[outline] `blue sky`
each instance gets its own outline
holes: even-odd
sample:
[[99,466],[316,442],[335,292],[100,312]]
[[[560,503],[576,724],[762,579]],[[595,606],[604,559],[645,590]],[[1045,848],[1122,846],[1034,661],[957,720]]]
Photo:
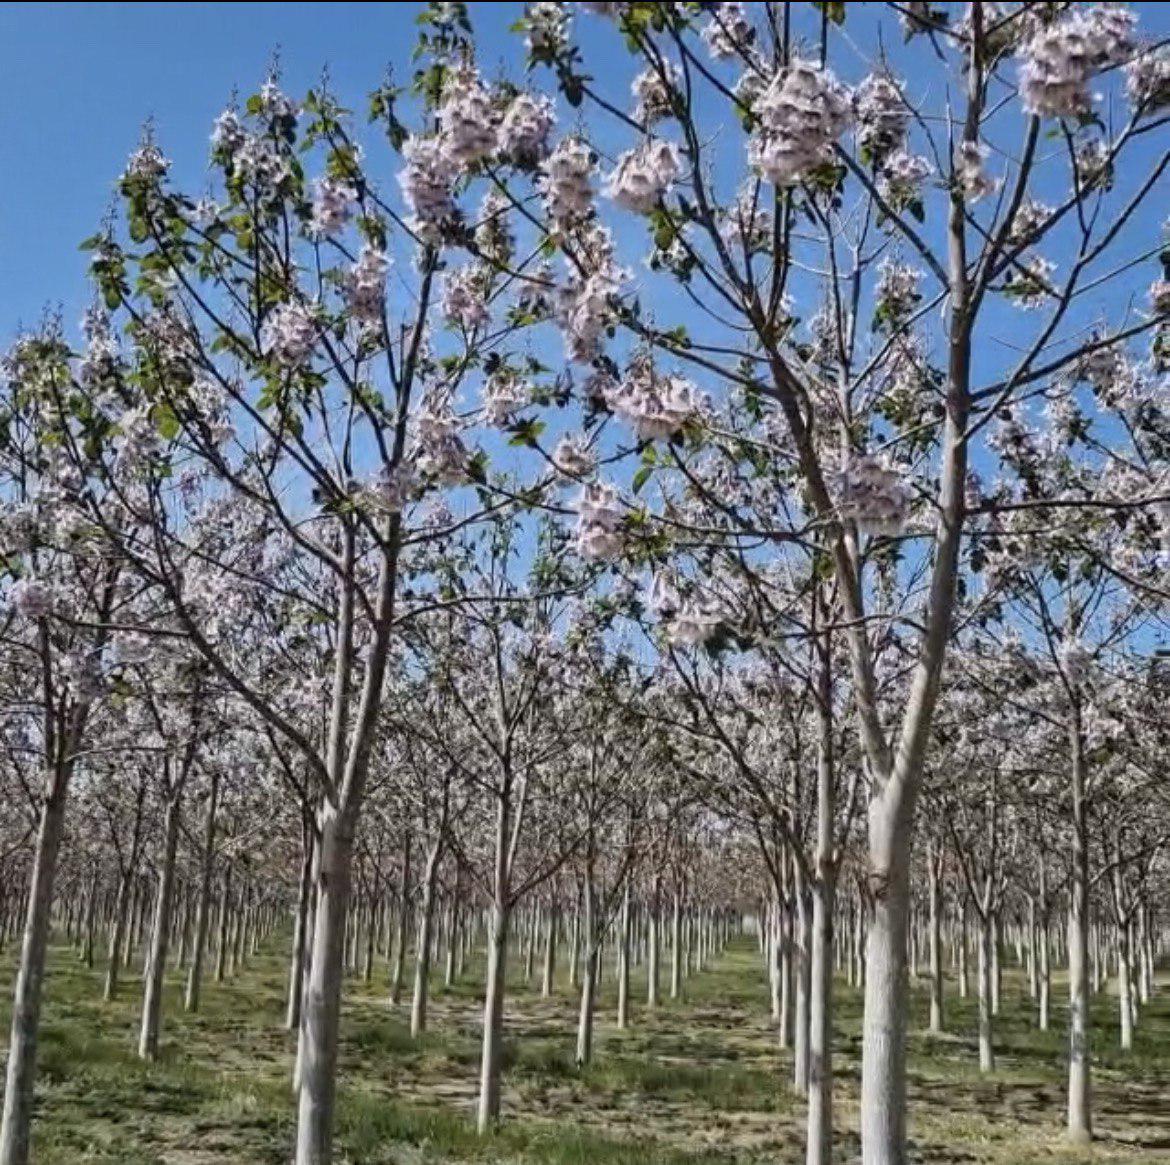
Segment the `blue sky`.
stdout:
[[[295,95],[314,83],[328,65],[338,93],[357,108],[391,63],[407,72],[418,6],[333,3],[60,4],[0,4],[0,139],[5,143],[4,177],[0,188],[0,335],[10,335],[18,321],[33,322],[45,306],[64,302],[70,323],[84,297],[85,259],[76,246],[92,232],[110,202],[113,185],[148,116],[156,121],[160,139],[183,181],[198,188],[206,161],[209,128],[235,85],[245,94],[258,88],[274,50],[279,50],[286,88]],[[495,63],[514,50],[518,38],[506,31],[520,4],[475,4],[484,62]]]

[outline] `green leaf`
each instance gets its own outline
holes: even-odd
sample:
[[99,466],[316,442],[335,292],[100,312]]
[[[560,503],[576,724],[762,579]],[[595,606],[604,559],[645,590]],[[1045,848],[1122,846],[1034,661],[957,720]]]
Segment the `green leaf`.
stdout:
[[649,465],[644,465],[638,469],[633,478],[632,491],[636,495],[640,492],[642,488],[653,473],[653,466]]

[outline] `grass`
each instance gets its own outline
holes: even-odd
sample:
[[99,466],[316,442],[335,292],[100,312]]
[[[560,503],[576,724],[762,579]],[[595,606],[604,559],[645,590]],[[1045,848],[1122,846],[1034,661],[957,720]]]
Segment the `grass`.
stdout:
[[[635,1006],[631,1028],[614,1029],[615,985],[607,968],[600,995],[594,1063],[582,1071],[574,1065],[576,1000],[562,973],[554,998],[545,1000],[514,965],[509,986],[503,1122],[490,1138],[476,1137],[472,1122],[479,1058],[479,963],[450,991],[434,983],[428,1033],[412,1041],[405,1007],[389,1008],[382,965],[374,983],[347,982],[340,1066],[338,1160],[353,1165],[429,1165],[461,1161],[561,1165],[718,1165],[802,1162],[803,1104],[789,1093],[790,1055],[779,1050],[767,1014],[767,992],[755,948],[744,940],[686,985],[685,1000],[665,1001],[654,1014]],[[276,940],[231,983],[207,983],[200,1015],[182,1013],[177,975],[168,984],[161,1060],[148,1066],[134,1056],[141,983],[130,976],[115,1003],[101,1002],[101,969],[87,970],[64,945],[53,948],[41,1040],[34,1161],[39,1165],[105,1162],[132,1165],[283,1165],[290,1159],[294,1118],[289,1082],[295,1040],[283,1030],[284,942]],[[1145,1010],[1132,1053],[1116,1050],[1116,999],[1104,993],[1095,1001],[1095,1106],[1098,1140],[1090,1150],[1069,1148],[1062,1140],[1064,1053],[1062,983],[1054,988],[1053,1031],[1038,1032],[1019,971],[1010,968],[996,1031],[997,1071],[983,1078],[977,1068],[974,1000],[959,1000],[948,982],[947,1035],[929,1035],[925,992],[915,985],[909,1063],[912,1160],[933,1165],[1071,1165],[1084,1162],[1170,1163],[1170,984]],[[859,993],[838,983],[837,1048],[837,1140],[841,1162],[855,1161],[861,1008]],[[6,1037],[14,951],[0,955],[0,1029]],[[644,981],[635,976],[634,1000],[644,996]]]

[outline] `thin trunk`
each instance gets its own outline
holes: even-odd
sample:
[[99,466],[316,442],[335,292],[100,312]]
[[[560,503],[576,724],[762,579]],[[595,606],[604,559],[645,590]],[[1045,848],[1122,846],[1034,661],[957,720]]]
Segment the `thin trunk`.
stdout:
[[50,929],[55,877],[65,814],[69,773],[58,771],[53,778],[53,786],[41,809],[21,953],[13,1000],[2,1121],[0,1125],[0,1165],[28,1165],[38,1033],[43,991],[46,953]]
[[310,905],[312,894],[313,855],[315,847],[315,834],[312,822],[306,813],[302,826],[302,858],[290,964],[285,1025],[287,1030],[296,1031],[300,1023],[305,975],[305,958],[308,942]]
[[176,853],[181,822],[182,795],[179,791],[168,798],[165,814],[163,851],[149,954],[144,972],[145,986],[138,1051],[140,1059],[157,1060],[161,1017],[162,999],[170,935]]
[[1067,1129],[1069,1139],[1076,1143],[1086,1143],[1092,1140],[1090,1052],[1088,917],[1089,878],[1088,831],[1086,804],[1084,742],[1079,720],[1074,720],[1070,727],[1073,840],[1070,905],[1068,927],[1069,1025],[1069,1059]]
[[343,941],[351,887],[352,868],[353,824],[345,814],[329,814],[321,821],[313,939],[301,1022],[298,1091],[298,1112],[295,1165],[328,1165],[332,1158],[340,1004],[344,952]]
[[199,892],[194,939],[184,1001],[185,1011],[194,1012],[198,1011],[204,959],[208,940],[212,907],[212,881],[219,779],[218,773],[213,769],[205,820],[204,839],[201,861]]
[[411,1036],[416,1038],[426,1030],[427,1010],[435,887],[442,846],[441,838],[434,843],[425,865],[419,916],[419,926],[411,1016]]
[[624,894],[621,914],[618,959],[618,991],[617,1024],[618,1029],[625,1029],[629,1022],[629,1011],[631,911],[631,889],[627,878]]

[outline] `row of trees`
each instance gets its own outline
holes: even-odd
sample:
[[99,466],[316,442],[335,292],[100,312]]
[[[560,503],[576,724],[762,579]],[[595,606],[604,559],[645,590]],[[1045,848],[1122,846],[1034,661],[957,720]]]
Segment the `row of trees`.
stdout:
[[[1165,175],[1166,54],[1121,6],[964,6],[789,4],[529,4],[520,19],[529,77],[487,81],[462,4],[425,7],[413,82],[377,88],[369,112],[390,143],[362,151],[349,114],[324,87],[295,102],[273,78],[213,127],[213,194],[184,195],[148,134],[119,180],[125,214],[89,240],[96,301],[78,348],[55,321],[18,339],[4,363],[5,801],[20,808],[4,851],[25,920],[8,1055],[0,1164],[27,1161],[37,1034],[53,905],[116,890],[112,929],[134,930],[141,862],[155,866],[140,1052],[157,1054],[163,973],[175,938],[196,965],[213,928],[271,925],[291,907],[299,1165],[331,1160],[342,974],[357,945],[433,923],[437,903],[488,913],[480,1129],[497,1119],[506,965],[518,918],[560,878],[580,885],[581,1059],[588,1059],[599,946],[637,915],[678,937],[684,908],[740,911],[766,887],[769,956],[780,1000],[791,982],[798,1085],[809,1093],[808,1161],[831,1159],[833,936],[849,916],[865,939],[861,1127],[864,1165],[905,1161],[905,1044],[914,862],[923,861],[986,938],[1019,908],[1018,874],[1038,840],[1070,843],[1027,879],[1043,936],[1068,904],[1070,1136],[1091,1137],[1089,994],[1092,906],[1130,966],[1159,866],[1157,743],[1165,737],[1165,673],[1158,668],[1167,546],[1166,285],[1149,201]],[[607,40],[626,47],[627,63],[587,70]],[[107,837],[76,825],[109,805]],[[283,821],[272,841],[240,822]],[[938,962],[942,893],[930,929]]]

